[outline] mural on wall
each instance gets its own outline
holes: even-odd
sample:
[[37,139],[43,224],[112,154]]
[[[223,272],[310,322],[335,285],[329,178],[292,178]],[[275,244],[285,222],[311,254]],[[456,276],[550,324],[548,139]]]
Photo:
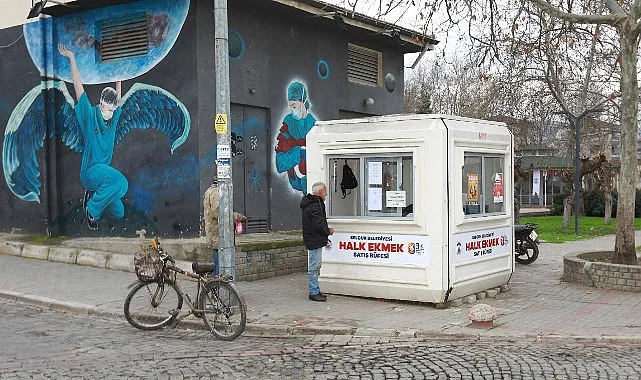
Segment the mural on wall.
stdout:
[[284,118],[281,127],[277,136],[277,143],[275,148],[276,156],[276,169],[278,173],[286,173],[292,189],[307,193],[306,164],[306,134],[314,127],[316,119],[310,111],[311,105],[305,85],[298,81],[294,81],[288,86],[287,95],[289,113]]
[[[189,135],[191,123],[189,113],[180,100],[162,88],[136,82],[123,97],[121,93],[122,81],[134,78],[150,70],[165,57],[175,42],[186,18],[190,0],[160,2],[148,0],[122,6],[115,6],[87,12],[80,19],[76,16],[44,19],[24,26],[25,41],[34,63],[45,78],[49,78],[27,93],[14,109],[6,126],[3,147],[3,167],[5,179],[12,192],[23,201],[40,202],[40,186],[37,152],[44,146],[45,138],[58,138],[71,149],[81,154],[80,182],[85,189],[82,205],[86,223],[90,229],[98,229],[98,222],[107,216],[117,220],[123,218],[125,210],[122,200],[129,187],[128,179],[111,165],[115,147],[130,130],[152,128],[168,136],[171,154],[184,143]],[[88,25],[98,25],[111,18],[140,13],[147,24],[147,54],[105,61],[100,60],[101,39],[99,26],[95,28],[96,36]],[[99,104],[92,105],[84,89],[84,84],[99,84],[115,82],[115,88],[105,87],[101,94]],[[76,103],[69,93],[65,82],[73,82]],[[52,35],[60,43],[56,45],[49,43]]]
[[[164,59],[174,45],[186,19],[190,4],[190,0],[144,0],[131,3],[111,6],[84,12],[79,16],[74,14],[53,18],[42,18],[37,22],[24,24],[24,35],[28,50],[34,63],[43,76],[50,76],[55,72],[55,77],[68,83],[72,82],[70,61],[58,54],[57,42],[63,43],[74,51],[82,79],[84,84],[102,84],[133,79],[149,71]],[[146,25],[147,33],[147,43],[145,55],[132,55],[110,60],[99,60],[103,49],[103,41],[113,28],[122,27],[108,25],[115,22],[125,23],[130,19],[138,23],[136,26],[141,28]],[[50,43],[53,38],[56,43]]]

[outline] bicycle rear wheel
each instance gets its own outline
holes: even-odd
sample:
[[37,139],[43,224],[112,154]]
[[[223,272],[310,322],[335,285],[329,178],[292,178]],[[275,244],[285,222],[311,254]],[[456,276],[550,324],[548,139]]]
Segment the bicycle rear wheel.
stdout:
[[183,298],[172,284],[167,282],[141,282],[134,287],[126,298],[124,306],[124,313],[127,320],[132,326],[142,330],[155,330],[171,323],[177,316],[182,306]]
[[244,331],[246,324],[246,308],[244,302],[237,292],[233,284],[215,279],[211,279],[204,284],[204,288],[200,296],[199,303],[199,308],[203,311],[202,316],[205,324],[209,330],[216,338],[227,341],[233,340],[239,337]]

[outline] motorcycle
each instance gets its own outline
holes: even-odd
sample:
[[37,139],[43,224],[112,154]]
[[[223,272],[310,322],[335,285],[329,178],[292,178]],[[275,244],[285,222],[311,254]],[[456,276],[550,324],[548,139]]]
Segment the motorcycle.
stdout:
[[514,225],[515,261],[521,264],[531,264],[538,258],[539,252],[538,244],[539,244],[538,234],[536,232],[537,224],[527,224],[523,225]]

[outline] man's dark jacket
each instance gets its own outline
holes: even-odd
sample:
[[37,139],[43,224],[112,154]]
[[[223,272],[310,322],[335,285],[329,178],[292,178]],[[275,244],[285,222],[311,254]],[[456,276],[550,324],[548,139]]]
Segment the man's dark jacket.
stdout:
[[302,226],[304,243],[307,249],[311,250],[323,247],[327,244],[330,231],[327,223],[325,207],[324,203],[321,197],[313,194],[307,194],[301,199],[300,206],[302,210]]

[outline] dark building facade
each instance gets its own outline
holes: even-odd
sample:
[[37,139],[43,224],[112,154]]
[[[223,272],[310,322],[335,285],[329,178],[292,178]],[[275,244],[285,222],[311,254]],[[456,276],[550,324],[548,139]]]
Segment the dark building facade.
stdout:
[[[215,90],[215,43],[213,2],[201,0],[144,0],[140,1],[78,1],[76,9],[59,6],[44,8],[49,16],[21,26],[0,30],[0,75],[6,84],[0,98],[0,125],[4,127],[2,160],[5,181],[0,182],[0,230],[77,236],[133,236],[136,230],[172,237],[197,237],[202,231],[203,196],[216,174]],[[314,121],[403,112],[404,53],[422,51],[438,41],[316,1],[247,0],[228,2],[231,105],[229,124],[232,133],[234,210],[246,214],[248,233],[299,229],[300,215],[298,204],[306,186],[305,135],[314,125]],[[112,118],[106,121],[98,104],[109,105],[107,86],[119,90],[122,96]],[[88,216],[97,222],[97,230],[88,228]],[[19,40],[10,46],[3,42]]]

